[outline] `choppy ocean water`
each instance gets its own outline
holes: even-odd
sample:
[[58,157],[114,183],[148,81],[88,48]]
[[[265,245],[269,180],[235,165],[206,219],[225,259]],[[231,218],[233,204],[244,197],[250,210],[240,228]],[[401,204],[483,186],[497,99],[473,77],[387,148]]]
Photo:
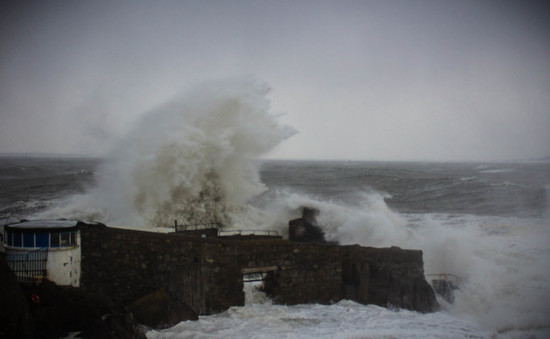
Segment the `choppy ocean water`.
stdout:
[[[235,307],[221,314],[201,318],[198,322],[185,322],[165,331],[148,332],[150,338],[227,337],[330,337],[357,338],[398,337],[549,337],[550,331],[550,162],[484,163],[323,162],[319,161],[264,161],[257,166],[260,192],[239,203],[241,208],[223,208],[208,217],[224,217],[229,228],[252,228],[275,229],[284,233],[288,220],[299,216],[302,205],[320,209],[318,220],[329,239],[345,244],[356,243],[367,246],[395,246],[423,249],[426,273],[451,273],[461,278],[461,286],[453,305],[441,300],[442,310],[428,315],[361,305],[346,301],[331,305],[307,305],[291,306],[273,305],[268,301],[250,301],[245,307]],[[140,217],[149,209],[131,210],[134,216],[121,215],[107,210],[98,189],[109,173],[109,159],[76,158],[0,157],[0,220],[4,223],[24,218],[75,218],[105,222],[109,225],[128,225],[134,220],[155,220]]]

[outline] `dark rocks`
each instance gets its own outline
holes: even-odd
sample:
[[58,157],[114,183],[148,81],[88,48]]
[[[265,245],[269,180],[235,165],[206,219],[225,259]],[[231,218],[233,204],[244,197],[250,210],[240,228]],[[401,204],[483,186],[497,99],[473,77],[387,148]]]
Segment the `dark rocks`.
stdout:
[[27,299],[23,290],[18,283],[15,275],[11,270],[3,257],[0,256],[0,338],[33,338],[34,328],[34,321],[27,304]]
[[304,206],[301,218],[296,219],[289,221],[289,240],[296,242],[319,243],[325,242],[324,233],[321,228],[317,226],[316,217],[319,213],[317,209],[305,207]]
[[183,321],[190,320],[198,320],[198,315],[188,306],[183,303],[176,300],[168,295],[162,288],[152,293],[141,298],[127,307],[127,308],[133,315],[135,320],[139,323],[155,329],[161,329],[171,327]]
[[458,290],[458,284],[453,281],[443,277],[439,279],[432,279],[432,285],[434,289],[435,293],[441,296],[446,302],[450,303],[454,303],[455,297],[455,291]]
[[82,332],[78,337],[87,338],[145,338],[138,325],[132,318],[132,314],[128,312],[124,313],[115,311],[109,302],[98,295],[90,293],[81,289],[68,286],[58,286],[50,281],[44,280],[37,286],[31,286],[23,287],[17,283],[15,275],[10,269],[3,258],[0,258],[0,338],[58,338],[68,336],[70,332]]
[[35,322],[37,337],[44,338],[56,338],[67,336],[69,332],[82,332],[79,336],[85,338],[145,338],[138,325],[132,318],[132,314],[118,311],[113,307],[111,302],[94,293],[90,293],[83,289],[67,286],[59,286],[45,279],[39,286],[27,289],[27,295],[39,296],[39,303],[31,303],[31,309]]
[[144,339],[146,338],[141,328],[135,320],[130,312],[116,312],[107,314],[99,319],[96,320],[94,324],[83,331],[77,336],[78,338],[95,339]]
[[39,300],[35,303],[31,303],[31,308],[36,324],[36,330],[41,336],[54,338],[66,335],[70,332],[80,331],[90,326],[105,314],[110,312],[110,308],[107,301],[80,289],[68,286],[58,286],[52,282],[45,280],[36,287],[25,289],[30,300],[32,295]]

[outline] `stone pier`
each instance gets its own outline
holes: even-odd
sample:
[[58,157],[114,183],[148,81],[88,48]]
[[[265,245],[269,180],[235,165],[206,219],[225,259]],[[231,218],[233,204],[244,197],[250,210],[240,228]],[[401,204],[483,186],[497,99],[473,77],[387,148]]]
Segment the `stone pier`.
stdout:
[[402,308],[422,312],[434,311],[437,307],[435,294],[424,278],[422,252],[418,250],[406,250],[398,248],[379,248],[313,243],[297,243],[281,239],[237,240],[192,237],[179,234],[164,234],[97,226],[82,227],[81,288],[102,295],[121,307],[130,304],[140,298],[161,289],[180,302],[187,305],[198,314],[204,315],[222,312],[230,307],[244,305],[243,270],[264,267],[272,267],[264,287],[275,303],[286,304],[316,303],[329,304],[346,298],[365,304]]

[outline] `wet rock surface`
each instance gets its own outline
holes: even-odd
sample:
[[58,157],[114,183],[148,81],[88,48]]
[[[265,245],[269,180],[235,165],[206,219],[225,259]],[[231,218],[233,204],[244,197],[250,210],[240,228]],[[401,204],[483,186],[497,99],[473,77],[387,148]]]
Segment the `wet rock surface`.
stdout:
[[130,312],[123,312],[115,310],[109,301],[96,294],[90,293],[78,288],[58,285],[44,279],[38,286],[22,286],[18,283],[14,274],[4,260],[0,258],[0,338],[55,338],[66,337],[72,332],[81,332],[77,337],[86,338],[145,338],[138,324],[133,318]]
[[0,256],[0,338],[32,338],[34,331],[34,322],[29,310],[26,297],[24,291],[17,282],[15,274],[11,270],[3,257]]
[[319,213],[319,210],[312,208],[304,207],[301,218],[296,219],[289,221],[289,240],[294,242],[313,243],[325,243],[325,235],[321,228],[317,224],[316,217]]
[[176,300],[172,297],[168,295],[166,291],[162,289],[158,289],[152,293],[141,298],[130,305],[126,309],[133,315],[135,320],[139,323],[155,329],[161,329],[171,327],[183,321],[190,320],[198,320],[198,315],[188,306]]

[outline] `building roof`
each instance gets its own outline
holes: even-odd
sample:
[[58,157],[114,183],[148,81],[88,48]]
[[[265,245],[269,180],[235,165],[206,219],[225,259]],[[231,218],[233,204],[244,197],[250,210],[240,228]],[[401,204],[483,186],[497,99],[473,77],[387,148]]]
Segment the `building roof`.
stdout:
[[66,220],[22,220],[22,222],[4,225],[9,228],[26,229],[61,229],[72,228],[76,227],[80,222],[76,220]]

